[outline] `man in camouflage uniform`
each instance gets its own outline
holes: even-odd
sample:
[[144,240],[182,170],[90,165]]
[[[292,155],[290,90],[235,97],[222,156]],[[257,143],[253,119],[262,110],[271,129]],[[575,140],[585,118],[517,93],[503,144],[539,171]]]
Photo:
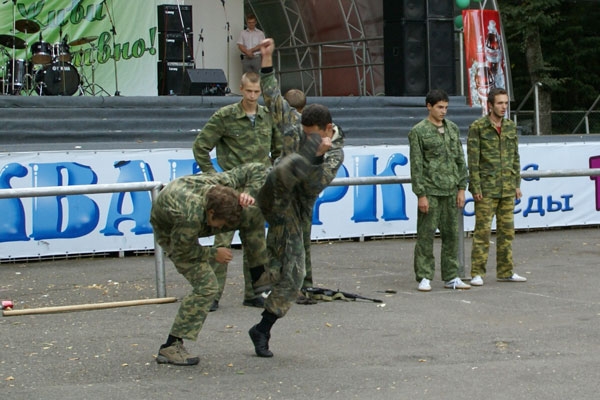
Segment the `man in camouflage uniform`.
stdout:
[[[217,172],[211,161],[210,152],[216,147],[217,162],[223,170],[229,170],[245,163],[256,162],[261,163],[266,166],[271,166],[274,159],[280,155],[281,137],[267,108],[258,104],[261,92],[259,75],[253,72],[248,72],[242,76],[240,88],[243,97],[240,102],[223,107],[213,114],[197,137],[193,145],[193,151],[196,161],[203,173],[212,173]],[[245,287],[243,304],[247,306],[263,307],[264,302],[263,297],[253,289],[250,268],[258,267],[249,263],[245,254],[248,247],[246,243],[247,232],[240,231],[240,238],[244,249],[243,268]],[[219,284],[219,290],[210,311],[216,310],[224,288],[228,264],[212,262]],[[234,231],[216,235],[214,241],[214,247],[230,247],[234,236]],[[262,235],[264,239],[264,220],[262,226]],[[257,229],[253,229],[257,233],[261,232]],[[260,213],[257,208],[254,212]]]
[[[183,298],[166,343],[161,346],[157,359],[157,363],[169,363],[177,365],[196,365],[199,361],[198,357],[191,357],[183,345],[183,339],[196,340],[214,298],[218,292],[218,283],[210,262],[228,263],[232,258],[231,249],[224,247],[202,247],[198,241],[198,237],[208,237],[218,233],[239,229],[248,232],[248,237],[256,240],[247,242],[248,250],[245,255],[254,265],[267,264],[265,242],[260,236],[261,224],[263,219],[259,212],[255,212],[253,197],[264,182],[267,170],[264,165],[256,163],[237,167],[223,173],[191,175],[175,179],[162,190],[153,205],[150,220],[154,230],[155,239],[166,252],[178,271],[185,277],[192,286],[192,291]],[[247,192],[237,193],[243,190]]]
[[428,117],[414,126],[409,133],[411,179],[413,191],[418,198],[417,237],[414,253],[414,268],[419,291],[431,291],[430,283],[434,276],[435,262],[433,251],[434,232],[439,229],[442,241],[441,260],[441,273],[445,288],[460,289],[470,289],[469,285],[464,283],[458,276],[458,211],[464,207],[467,176],[466,163],[457,125],[445,118],[449,101],[448,95],[443,90],[431,90],[426,97],[426,105],[429,112]]
[[506,90],[499,88],[490,89],[488,97],[489,114],[473,122],[469,129],[467,145],[468,164],[470,172],[469,190],[475,199],[475,226],[471,257],[471,285],[482,286],[486,271],[489,248],[491,225],[495,214],[497,231],[496,250],[496,277],[499,282],[523,282],[528,280],[513,272],[514,264],[512,252],[512,242],[515,236],[514,229],[514,201],[521,198],[520,181],[520,158],[518,148],[518,139],[514,122],[505,118],[509,100]]
[[[266,300],[261,321],[248,331],[258,357],[272,357],[273,353],[269,349],[270,331],[277,320],[286,314],[302,285],[305,275],[305,221],[311,218],[313,206],[319,193],[334,179],[343,161],[343,139],[340,133],[334,131],[330,112],[326,107],[318,104],[311,104],[303,110],[300,123],[298,112],[293,112],[287,103],[280,100],[280,92],[271,88],[263,93],[275,93],[279,101],[271,102],[271,108],[283,134],[284,154],[270,173],[257,198],[258,204],[269,225],[267,236],[267,245],[271,265],[268,272],[276,272],[276,276],[272,278],[272,292]],[[266,39],[261,50],[263,79],[267,79],[265,87],[273,84],[272,54],[275,49],[273,39]]]
[[[269,108],[278,127],[283,135],[281,157],[297,152],[304,136],[300,121],[302,111],[306,104],[306,98],[303,92],[297,89],[290,89],[283,97],[274,71],[272,60],[272,53],[274,46],[272,39],[266,39],[262,52],[261,86],[265,104]],[[312,264],[310,251],[313,207],[316,200],[316,195],[312,204],[307,204],[311,211],[303,216],[302,227],[305,250],[305,262],[306,274],[301,289],[313,287]],[[340,127],[332,124],[333,133],[331,150],[328,154],[328,158],[337,160],[340,164],[343,160],[343,133]],[[313,302],[300,291],[296,303],[303,304],[314,304],[314,299]]]

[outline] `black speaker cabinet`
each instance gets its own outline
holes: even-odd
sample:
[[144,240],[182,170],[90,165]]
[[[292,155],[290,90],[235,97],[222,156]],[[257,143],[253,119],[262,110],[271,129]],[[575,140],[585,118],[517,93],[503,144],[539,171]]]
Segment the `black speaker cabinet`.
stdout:
[[[158,5],[158,28],[159,32],[175,32],[180,33],[184,32],[189,33],[193,31],[192,24],[192,5]],[[183,27],[182,24],[182,19],[183,21]]]
[[193,34],[191,33],[187,34],[187,43],[184,39],[184,35],[180,33],[159,33],[159,56],[158,54],[159,61],[176,62],[193,62]]
[[428,90],[427,37],[426,24],[424,20],[417,22],[410,21],[390,22],[384,22],[384,58],[385,90],[386,96],[421,96],[426,94]]
[[[426,6],[426,0],[383,0],[383,9],[384,21],[417,20],[425,20],[427,15]],[[446,1],[450,0],[443,0]]]
[[228,84],[225,74],[222,69],[188,69],[184,77],[182,91],[183,95],[216,96],[222,96],[226,94]]
[[182,87],[186,71],[194,69],[194,63],[163,62],[157,62],[158,86],[158,95],[178,95],[182,94]]
[[450,39],[454,37],[454,24],[453,20],[428,20],[429,42],[428,41],[429,52],[429,75],[430,73],[429,86],[432,89],[440,89],[445,90],[450,96],[457,93],[454,42]]

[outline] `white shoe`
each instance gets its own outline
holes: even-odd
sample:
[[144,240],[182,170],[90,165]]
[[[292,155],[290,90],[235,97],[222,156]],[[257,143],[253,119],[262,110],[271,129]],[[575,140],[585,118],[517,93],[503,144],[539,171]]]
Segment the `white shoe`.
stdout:
[[482,277],[479,275],[475,275],[477,276],[472,277],[470,283],[471,286],[483,286],[483,282],[484,284]]
[[423,278],[420,282],[418,286],[418,290],[421,291],[431,291],[431,289],[430,280]]
[[465,283],[458,277],[446,282],[444,286],[446,288],[450,289],[454,289],[467,290],[471,288],[472,287],[468,284]]
[[517,275],[519,274],[513,273],[513,275],[507,278],[498,278],[497,281],[500,282],[526,282],[527,280],[527,278]]

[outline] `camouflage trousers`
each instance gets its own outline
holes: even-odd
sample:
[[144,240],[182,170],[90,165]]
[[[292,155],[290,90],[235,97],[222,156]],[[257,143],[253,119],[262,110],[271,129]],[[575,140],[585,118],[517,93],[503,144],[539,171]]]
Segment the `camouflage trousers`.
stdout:
[[[265,222],[258,207],[254,207],[250,209],[254,213],[258,213],[253,218],[256,222],[257,226],[250,230],[244,229],[240,229],[239,234],[243,249],[243,262],[244,290],[244,300],[252,300],[255,296],[250,272],[250,268],[256,267],[260,265],[268,266],[268,260],[266,252],[265,231]],[[217,301],[221,298],[224,288],[227,274],[228,264],[211,261],[211,265],[218,281],[218,292],[215,298]],[[234,236],[234,231],[230,231],[215,235],[213,247],[230,247]]]
[[196,340],[206,318],[212,303],[217,293],[218,289],[217,279],[209,263],[202,262],[200,263],[176,263],[175,266],[178,272],[183,275],[192,287],[192,291],[183,297],[171,329],[170,334],[176,337],[189,340]]
[[[269,270],[276,277],[273,283],[271,293],[265,302],[265,309],[280,318],[286,314],[295,300],[306,276],[305,261],[306,249],[304,239],[306,229],[302,229],[306,222],[306,217],[310,214],[309,210],[314,201],[303,197],[298,181],[298,175],[293,172],[297,169],[299,171],[307,167],[302,165],[302,159],[293,155],[273,169],[267,178],[257,197],[259,206],[269,226],[267,234],[267,248],[270,260]],[[298,163],[290,162],[293,158]]]
[[496,276],[501,279],[511,277],[514,265],[512,250],[512,242],[515,236],[514,227],[514,197],[490,198],[485,197],[480,201],[475,203],[475,215],[476,219],[473,240],[471,256],[471,276],[479,275],[485,277],[489,251],[489,247],[491,232],[491,226],[494,215],[496,216]]
[[303,218],[302,224],[303,232],[303,240],[305,255],[305,276],[302,284],[302,288],[313,287],[312,263],[311,258],[311,241],[312,219],[312,212],[309,217]]
[[458,209],[456,205],[456,195],[450,196],[427,196],[429,204],[429,210],[426,214],[419,211],[417,218],[417,240],[414,252],[414,268],[416,280],[420,281],[424,278],[433,280],[435,268],[435,260],[433,252],[434,239],[436,230],[439,229],[442,243],[441,254],[441,274],[442,280],[447,281],[457,277],[459,264],[458,257]]

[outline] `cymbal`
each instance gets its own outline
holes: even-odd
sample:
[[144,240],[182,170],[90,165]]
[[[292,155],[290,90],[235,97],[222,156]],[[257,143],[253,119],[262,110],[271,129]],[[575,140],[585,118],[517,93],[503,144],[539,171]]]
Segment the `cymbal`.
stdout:
[[31,33],[35,33],[39,32],[40,28],[40,25],[36,22],[33,20],[23,19],[15,22],[15,27],[18,31],[23,32]]
[[22,39],[19,38],[12,35],[8,35],[2,34],[4,35],[0,35],[0,45],[11,48],[14,46],[15,49],[25,49],[26,47],[26,42]]
[[78,46],[86,44],[92,42],[98,38],[98,36],[90,36],[86,37],[83,37],[72,41],[67,44],[70,46]]

